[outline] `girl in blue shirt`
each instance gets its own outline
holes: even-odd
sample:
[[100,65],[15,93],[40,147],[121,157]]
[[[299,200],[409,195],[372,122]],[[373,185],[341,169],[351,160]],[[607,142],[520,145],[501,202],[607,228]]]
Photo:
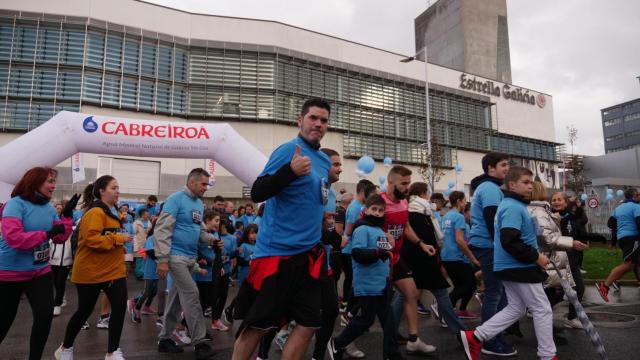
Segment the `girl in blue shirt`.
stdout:
[[238,266],[238,282],[240,286],[242,285],[247,276],[249,272],[249,263],[252,257],[255,248],[255,244],[257,236],[258,230],[258,226],[255,224],[250,224],[246,229],[243,234],[241,241],[238,247],[238,256],[237,260]]

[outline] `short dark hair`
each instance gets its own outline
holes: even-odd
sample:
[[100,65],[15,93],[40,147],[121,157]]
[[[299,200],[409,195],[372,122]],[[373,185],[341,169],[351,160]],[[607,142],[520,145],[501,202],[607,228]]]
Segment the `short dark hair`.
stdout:
[[149,195],[147,199],[147,201],[153,201],[157,202],[158,200],[157,196],[153,195]]
[[463,192],[459,191],[452,191],[449,196],[449,201],[452,207],[456,206],[457,203],[465,198],[465,194]]
[[389,171],[387,178],[389,178],[393,175],[405,176],[409,176],[412,175],[412,171],[408,168],[404,166],[400,165],[394,165]]
[[330,113],[331,112],[331,108],[328,102],[322,99],[318,98],[313,98],[308,100],[306,100],[301,109],[300,115],[305,116],[308,112],[310,107],[316,107],[321,108],[326,110]]
[[357,183],[356,188],[356,193],[359,193],[364,192],[365,194],[365,199],[367,195],[367,189],[369,189],[369,192],[375,189],[375,185],[369,180],[365,179],[362,179]]
[[250,207],[250,208],[254,209],[254,205],[250,203],[248,203],[244,205],[245,210]]
[[430,196],[430,200],[433,201],[441,201],[445,202],[446,201],[444,195],[441,193],[434,193]]
[[423,182],[415,182],[410,185],[409,192],[409,196],[419,196],[424,193],[429,191],[429,189],[427,184]]
[[624,191],[624,195],[625,199],[632,199],[637,196],[638,192],[639,191],[635,188],[629,188]]
[[365,201],[365,205],[367,208],[371,206],[377,205],[378,206],[386,207],[386,203],[383,197],[377,193],[373,193],[367,197]]
[[533,172],[529,169],[524,167],[518,166],[512,166],[507,173],[504,182],[508,188],[508,182],[516,182],[523,176],[533,176]]
[[206,210],[204,213],[204,221],[206,222],[212,220],[217,216],[220,216],[219,212],[215,210]]
[[[142,208],[141,210],[140,208],[139,215],[141,218],[144,214],[150,212],[146,209]],[[124,207],[125,205],[128,206],[127,204],[123,204]]]
[[482,161],[482,167],[485,174],[487,174],[489,170],[489,166],[494,167],[496,167],[499,162],[505,160],[509,160],[509,155],[505,153],[497,152],[490,152],[483,156]]
[[332,149],[326,148],[321,148],[320,150],[328,156],[329,158],[333,156],[340,156],[340,154],[336,151]]
[[210,175],[205,169],[201,168],[193,168],[188,175],[188,177],[187,181],[197,177],[210,177]]
[[225,202],[225,200],[222,196],[218,195],[216,195],[213,199],[214,202]]
[[241,221],[236,221],[234,225],[235,229],[239,229],[244,226],[244,223]]

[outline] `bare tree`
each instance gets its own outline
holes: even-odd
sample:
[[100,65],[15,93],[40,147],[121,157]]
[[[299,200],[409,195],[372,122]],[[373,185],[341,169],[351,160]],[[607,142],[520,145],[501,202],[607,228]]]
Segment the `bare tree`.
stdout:
[[578,130],[573,123],[572,125],[567,126],[568,137],[568,141],[571,146],[571,154],[568,160],[565,164],[566,180],[566,187],[576,193],[583,192],[585,188],[586,178],[585,179],[583,157],[579,155],[574,155],[574,148],[578,138]]
[[[445,170],[447,166],[446,157],[446,148],[442,146],[437,137],[432,135],[431,141],[433,181],[436,183],[445,175]],[[429,170],[427,164],[427,152],[426,147],[423,147],[421,152],[423,161],[419,167],[419,172],[424,182],[428,183],[429,177]],[[435,187],[435,183],[431,185]]]
[[577,141],[578,137],[578,129],[574,126],[576,125],[572,124],[565,127],[567,128],[568,136],[568,142],[570,143],[571,147],[571,154],[573,157],[574,153],[574,146]]

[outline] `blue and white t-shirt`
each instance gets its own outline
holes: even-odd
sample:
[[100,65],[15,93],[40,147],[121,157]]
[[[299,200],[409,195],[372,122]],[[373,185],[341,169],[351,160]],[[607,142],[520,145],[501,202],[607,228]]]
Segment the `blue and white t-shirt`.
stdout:
[[[469,245],[479,248],[493,248],[493,240],[486,225],[484,215],[484,210],[486,207],[499,206],[503,198],[503,193],[497,184],[491,181],[485,181],[478,186],[474,194],[473,201],[471,205],[471,232]],[[499,232],[496,228],[495,233]]]
[[466,258],[456,241],[456,231],[460,230],[465,231],[467,226],[463,215],[456,209],[451,209],[442,219],[444,238],[443,247],[441,253],[441,259],[444,261],[464,261]]
[[[361,264],[354,260],[352,261],[353,275],[354,296],[378,296],[383,295],[390,269],[389,260],[383,260],[378,259],[375,263],[369,264]],[[378,249],[386,251],[390,251],[392,247],[387,238],[385,233],[381,228],[365,225],[360,225],[353,232],[351,239],[353,249]]]
[[636,223],[636,218],[640,216],[640,204],[632,201],[626,201],[615,209],[613,213],[613,217],[617,219],[617,239],[621,239],[625,237],[636,236],[640,235]]
[[226,234],[221,236],[224,244],[223,253],[222,252],[223,268],[225,274],[231,274],[231,260],[237,256],[237,244],[236,237],[230,234]]
[[513,268],[525,268],[538,266],[537,264],[523,263],[514,258],[502,247],[500,239],[501,230],[508,228],[519,230],[521,234],[521,238],[525,244],[538,249],[536,231],[533,220],[530,215],[525,204],[515,199],[507,197],[503,200],[499,206],[496,214],[495,227],[494,252],[494,271],[500,271]]
[[175,220],[175,224],[172,239],[170,255],[185,256],[195,259],[197,256],[200,231],[201,223],[203,219],[204,205],[201,199],[196,197],[192,197],[185,191],[181,191],[170,195],[164,203],[163,212],[171,215]]
[[311,161],[311,174],[297,178],[276,195],[270,198],[266,202],[261,228],[258,234],[254,258],[273,256],[287,256],[299,254],[308,251],[320,242],[324,208],[327,200],[328,182],[328,175],[331,165],[329,158],[321,151],[313,148],[300,137],[296,138],[278,147],[271,155],[263,171],[259,176],[273,175],[282,167],[290,163],[295,153],[296,145],[300,145],[302,156],[308,156]]
[[349,241],[342,251],[342,253],[351,254],[352,245],[350,240],[351,234],[347,234],[346,231],[348,224],[354,225],[355,223],[360,217],[362,211],[365,207],[363,203],[359,202],[357,199],[353,199],[347,208],[345,215],[345,234],[349,240]]
[[[156,261],[147,256],[144,261],[143,272],[143,276],[144,280],[157,280],[158,278],[156,268],[157,266]],[[154,250],[155,248],[155,239],[152,234],[146,239],[144,246],[145,251]]]

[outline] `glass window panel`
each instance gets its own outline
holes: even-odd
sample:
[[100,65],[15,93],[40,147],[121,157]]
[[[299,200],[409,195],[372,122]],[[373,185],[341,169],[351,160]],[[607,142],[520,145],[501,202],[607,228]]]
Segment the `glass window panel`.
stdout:
[[33,97],[42,97],[53,98],[55,97],[56,79],[56,69],[42,69],[36,68],[34,75]]
[[139,61],[140,49],[140,44],[139,40],[129,37],[125,37],[124,53],[124,65],[123,63],[124,72],[132,74],[138,74],[140,67]]
[[4,121],[6,128],[14,130],[27,130],[29,127],[29,116],[30,106],[29,102],[21,102],[9,101],[7,104]]
[[310,85],[311,87],[311,95],[315,97],[324,97],[325,93],[324,89],[325,87],[323,74],[321,69],[311,69]]
[[171,109],[171,85],[167,83],[158,82],[157,87],[156,110],[156,112],[170,113]]
[[0,64],[0,96],[5,96],[7,92],[8,86],[8,78],[9,70],[8,65],[2,64]]
[[263,54],[259,54],[258,62],[257,77],[258,75],[257,83],[260,88],[273,89],[274,87],[274,76],[275,62],[274,55],[270,54]]
[[0,59],[8,59],[10,58],[12,42],[13,32],[13,25],[11,24],[0,23]]
[[251,93],[243,92],[240,96],[239,109],[241,118],[252,119],[257,118],[257,97],[255,93]]
[[174,57],[174,80],[181,82],[186,82],[187,78],[188,68],[187,70],[188,62],[188,54],[187,50],[177,47],[176,46]]
[[123,35],[116,33],[110,33],[107,37],[107,49],[105,63],[105,68],[111,70],[122,70],[123,40]]
[[33,103],[31,106],[31,114],[29,124],[29,129],[33,129],[50,119],[54,114],[54,107],[53,103]]
[[87,40],[86,65],[89,66],[99,68],[103,68],[104,54],[105,39],[105,35],[101,33],[89,32]]
[[255,88],[257,85],[257,53],[243,52],[241,60],[241,86],[244,88]]
[[27,68],[12,68],[10,78],[8,94],[10,95],[17,96],[30,97],[31,95],[32,84],[33,74],[33,69]]
[[[202,48],[192,48],[189,59],[189,82],[195,84],[204,84],[208,80],[207,67],[207,56],[206,49]],[[220,85],[222,82],[220,78]],[[223,61],[221,61],[222,66]]]
[[40,62],[57,63],[59,55],[60,49],[60,39],[61,33],[59,28],[40,27],[38,35],[39,36],[38,43],[38,49],[36,53],[36,61]]
[[34,26],[24,24],[16,25],[14,36],[13,49],[13,60],[29,61],[33,61],[35,53],[36,45],[36,35],[37,31]]
[[57,94],[57,98],[63,100],[80,100],[81,75],[80,71],[65,70],[59,72],[58,77]]
[[224,94],[221,87],[210,87],[206,89],[206,115],[212,117],[220,117],[223,115],[224,101]]
[[206,107],[205,106],[205,86],[195,85],[197,86],[190,86],[188,95],[189,107],[189,115],[204,115]]
[[102,82],[102,74],[98,73],[90,72],[85,72],[83,90],[83,100],[90,102],[100,103],[101,98]]
[[165,45],[159,47],[158,60],[158,78],[164,79],[171,80],[172,76],[171,71],[172,71],[173,53],[173,49]]
[[157,68],[156,64],[157,60],[157,41],[153,40],[145,40],[142,45],[141,70],[142,75],[150,76],[152,77],[156,76],[156,72]]
[[103,103],[108,104],[115,105],[119,105],[120,101],[120,80],[121,82],[120,76],[105,75],[104,82],[103,93],[103,97],[102,99]]
[[140,81],[139,100],[139,110],[153,110],[154,101],[155,95],[155,83],[151,81],[143,80]]
[[76,30],[65,30],[63,33],[62,50],[61,59],[61,63],[68,64],[80,65],[83,61],[84,51],[84,39],[85,35],[84,31]]
[[274,99],[273,95],[258,94],[257,99],[257,119],[274,119]]
[[122,80],[122,84],[121,107],[126,108],[137,109],[138,91],[138,79],[125,76]]
[[[240,87],[240,71],[241,67],[240,52],[237,51],[225,50],[225,57],[223,79],[223,86]],[[236,109],[235,111],[237,114],[237,101],[236,104]],[[234,112],[232,111],[228,114],[232,115]]]
[[185,86],[179,85],[174,85],[173,90],[173,113],[176,114],[182,114],[182,115],[186,114],[187,106],[187,90]]
[[233,92],[226,91],[223,95],[223,117],[237,118],[240,114],[240,94]]

